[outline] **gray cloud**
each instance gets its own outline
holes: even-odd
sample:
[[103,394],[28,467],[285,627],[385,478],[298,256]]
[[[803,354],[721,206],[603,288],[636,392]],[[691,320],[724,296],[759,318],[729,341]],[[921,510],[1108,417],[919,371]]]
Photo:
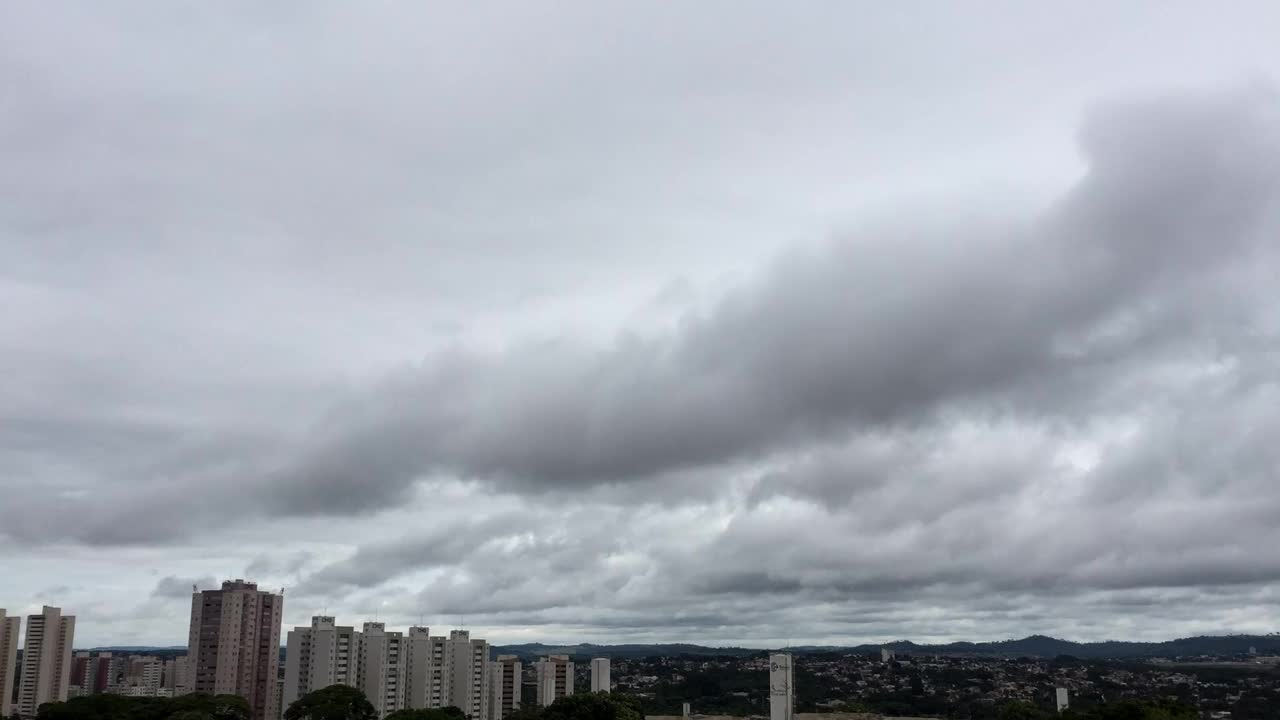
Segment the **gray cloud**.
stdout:
[[202,589],[216,589],[220,584],[214,577],[189,578],[185,577],[165,576],[157,583],[151,594],[152,598],[166,598],[189,599],[193,588]]
[[690,315],[672,337],[624,338],[602,353],[577,352],[564,346],[531,346],[495,357],[441,357],[339,410],[275,485],[282,511],[305,512],[396,501],[423,472],[446,472],[530,489],[615,482],[768,453],[801,442],[887,424],[921,422],[948,408],[974,403],[1017,413],[1049,412],[1044,397],[1021,395],[1022,388],[1073,378],[1095,393],[1112,378],[1096,374],[1097,366],[1147,362],[1171,341],[1218,342],[1225,353],[1255,315],[1225,319],[1200,306],[1197,318],[1183,314],[1204,292],[1231,308],[1233,268],[1274,262],[1280,153],[1272,93],[1243,92],[1161,100],[1098,116],[1082,136],[1090,170],[1062,204],[1027,228],[887,230],[874,246],[859,236],[783,260],[755,282],[732,293],[708,313]]
[[121,2],[110,7],[37,4],[7,11],[0,40],[0,488],[0,551],[7,563],[0,608],[47,601],[78,611],[85,639],[182,641],[181,618],[162,609],[196,582],[242,574],[289,590],[288,623],[314,612],[440,624],[462,614],[494,638],[752,641],[982,637],[1041,631],[1102,637],[1274,628],[1280,567],[1260,549],[1276,542],[1280,326],[1272,312],[1279,261],[1280,121],[1268,82],[1226,84],[1252,68],[1280,74],[1273,4],[1242,2],[1225,9],[1147,2],[1047,9],[1009,2],[998,14],[909,2],[882,14],[836,5],[794,13],[750,1],[686,8],[573,4],[504,13],[338,5],[164,7]]

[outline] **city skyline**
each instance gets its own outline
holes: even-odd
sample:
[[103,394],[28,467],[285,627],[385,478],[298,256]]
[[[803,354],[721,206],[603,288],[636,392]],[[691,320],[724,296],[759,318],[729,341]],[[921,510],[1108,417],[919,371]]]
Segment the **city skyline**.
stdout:
[[24,617],[49,604],[75,615],[78,646],[182,644],[193,587],[244,577],[283,599],[286,628],[328,615],[347,623],[466,628],[492,642],[688,642],[759,647],[1054,636],[1143,640],[1280,629],[1280,482],[1280,324],[1274,311],[1280,254],[1280,4],[1270,0],[864,2],[540,3],[508,7],[330,3],[3,3],[0,14],[0,507],[1,607]]
[[[906,643],[928,647],[959,643],[993,644],[1041,638],[1074,645],[1093,645],[1104,646],[1109,643],[1120,643],[1155,646],[1193,638],[1280,637],[1280,631],[1253,633],[1219,631],[1188,635],[1157,635],[1147,638],[1117,636],[1092,639],[1068,633],[1053,635],[1038,632],[1016,637],[977,634],[939,639],[922,636],[829,636],[818,638],[789,637],[775,642],[748,641],[742,642],[703,642],[689,638],[656,638],[641,642],[625,641],[599,641],[568,637],[532,636],[522,632],[516,637],[500,634],[497,642],[491,643],[491,647],[534,646],[556,647],[667,646],[688,645],[711,649],[719,648],[765,651],[783,651],[793,648],[866,648],[877,655],[892,657],[894,653],[888,646]],[[134,650],[141,649],[168,650],[187,649],[190,644],[162,640],[147,642],[114,641],[85,643],[77,642],[73,649],[77,652],[119,649]],[[353,625],[339,627],[338,631],[352,631],[367,625],[408,627],[409,631],[428,630],[428,626],[419,625],[428,615],[419,614],[411,620],[383,622],[374,618],[386,617],[376,613],[366,618],[355,616]],[[439,622],[436,627],[448,627],[451,634],[476,632],[487,637],[482,628],[452,625],[448,622]],[[281,648],[287,647],[288,622],[282,622]],[[20,627],[21,618],[10,611],[7,620],[15,627]],[[332,622],[332,617],[313,615],[308,620],[313,624],[317,619]],[[295,630],[307,627],[305,623],[292,626]],[[15,648],[20,651],[23,643],[15,642]],[[509,631],[528,628],[504,628]],[[223,582],[247,582],[241,580]]]

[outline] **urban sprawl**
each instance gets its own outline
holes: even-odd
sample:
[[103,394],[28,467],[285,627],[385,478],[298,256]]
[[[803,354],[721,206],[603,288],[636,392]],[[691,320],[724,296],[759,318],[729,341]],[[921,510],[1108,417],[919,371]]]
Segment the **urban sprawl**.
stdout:
[[1070,712],[1073,701],[1087,707],[1137,698],[1177,703],[1201,718],[1243,720],[1280,717],[1280,662],[1253,649],[1242,658],[1178,658],[1141,661],[926,655],[900,657],[886,647],[874,656],[809,649],[799,653],[739,651],[722,655],[666,655],[584,658],[552,651],[538,656],[500,652],[463,629],[435,636],[423,625],[396,632],[377,622],[341,626],[335,617],[319,616],[287,632],[281,657],[283,596],[237,578],[214,590],[193,590],[187,650],[74,651],[75,618],[52,606],[27,617],[24,643],[17,653],[21,621],[0,608],[0,719],[37,717],[41,705],[98,694],[169,699],[195,693],[238,695],[246,700],[251,720],[281,720],[287,707],[311,692],[339,684],[361,690],[381,719],[399,710],[455,707],[471,720],[511,720],[524,707],[546,707],[577,692],[621,693],[639,702],[651,718],[749,716],[788,720],[822,712],[830,717],[922,716],[962,718],[1023,717],[1008,713],[1009,707],[1045,708],[1048,713]]

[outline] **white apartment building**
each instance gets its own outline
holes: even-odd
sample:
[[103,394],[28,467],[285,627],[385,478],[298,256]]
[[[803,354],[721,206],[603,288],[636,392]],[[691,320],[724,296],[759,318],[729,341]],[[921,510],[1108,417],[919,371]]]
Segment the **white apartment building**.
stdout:
[[33,717],[40,705],[48,702],[67,701],[71,671],[75,616],[62,616],[60,608],[44,606],[40,615],[28,615],[17,707],[17,713],[25,717]]
[[456,706],[474,720],[490,720],[489,644],[483,640],[470,638],[468,632],[455,630],[447,637],[430,635],[429,627],[411,626],[407,633],[388,632],[383,623],[366,622],[358,632],[349,626],[337,626],[333,617],[316,616],[309,627],[298,627],[288,633],[284,678],[280,702],[284,708],[308,692],[335,684],[344,684],[361,689],[382,716],[403,708],[416,709]]
[[281,699],[284,709],[308,692],[337,684],[359,687],[358,675],[361,635],[350,626],[337,626],[334,616],[314,616],[310,627],[296,627],[287,634],[284,684]]
[[453,630],[447,639],[439,638],[443,651],[443,672],[440,679],[443,692],[440,705],[432,705],[431,707],[457,706],[472,720],[486,720],[489,716],[489,644],[484,640],[470,638],[468,630]]
[[434,682],[433,671],[433,645],[428,626],[411,626],[404,639],[405,670],[405,707],[412,709],[420,709],[432,707],[431,702]]
[[607,658],[593,658],[590,666],[591,674],[591,692],[611,692],[611,677],[610,660]]
[[574,694],[574,664],[567,655],[550,655],[537,662],[537,702],[539,706],[545,707],[550,705],[557,699]]
[[0,608],[0,718],[9,718],[13,713],[12,697],[15,679],[17,675],[16,660],[16,655],[20,625],[20,617],[8,617],[5,609]]
[[386,631],[383,622],[367,622],[362,626],[357,677],[359,686],[374,707],[380,718],[405,707],[405,646],[403,633]]
[[521,700],[523,664],[516,655],[500,655],[490,665],[489,680],[491,689],[489,701],[489,720],[500,720],[509,717],[512,712],[520,707]]

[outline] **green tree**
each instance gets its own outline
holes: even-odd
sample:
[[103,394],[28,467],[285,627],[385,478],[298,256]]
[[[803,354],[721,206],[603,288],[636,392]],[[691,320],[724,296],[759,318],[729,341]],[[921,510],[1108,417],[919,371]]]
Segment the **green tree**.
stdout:
[[1115,703],[1108,703],[1091,708],[1088,714],[1083,716],[1089,720],[1197,720],[1199,715],[1194,708],[1179,703],[1167,701],[1146,701],[1131,700]]
[[1055,715],[1031,703],[1020,701],[1013,701],[1003,704],[1000,708],[997,715],[998,720],[1049,720]]
[[336,684],[306,694],[291,704],[284,714],[284,720],[376,720],[377,712],[364,694],[359,689],[344,685]]
[[207,716],[213,720],[248,720],[251,714],[247,700],[240,696],[229,694],[210,695],[203,693],[196,693],[179,696],[168,701],[164,718],[174,720],[174,716],[180,714],[191,714]]
[[168,720],[213,720],[213,716],[207,713],[196,710],[183,710],[168,716]]
[[523,704],[518,708],[514,709],[511,713],[505,716],[504,720],[542,720],[542,708],[534,704]]
[[37,720],[248,720],[250,712],[247,702],[239,696],[225,695],[192,694],[173,698],[135,698],[109,694],[98,694],[70,699],[65,702],[46,703],[38,709]]
[[433,709],[401,709],[387,715],[384,720],[466,720],[466,715],[461,709],[455,706],[448,706],[443,708]]
[[560,698],[542,711],[541,720],[643,720],[643,715],[639,706],[635,699],[625,695],[602,692],[577,694]]

